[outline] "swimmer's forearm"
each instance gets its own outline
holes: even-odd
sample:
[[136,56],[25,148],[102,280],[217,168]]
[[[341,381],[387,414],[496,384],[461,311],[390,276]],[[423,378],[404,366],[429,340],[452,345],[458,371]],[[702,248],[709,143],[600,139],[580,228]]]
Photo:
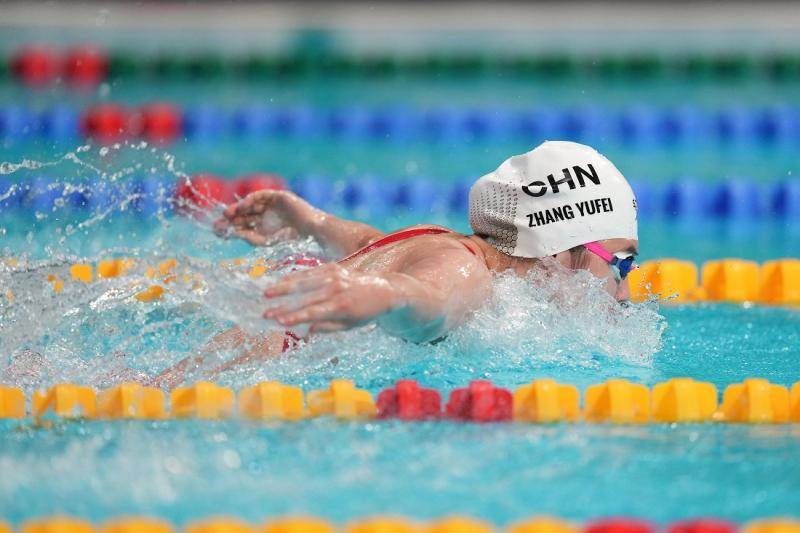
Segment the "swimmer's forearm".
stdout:
[[380,326],[389,333],[413,342],[428,342],[439,338],[455,325],[467,311],[463,306],[454,305],[449,295],[430,284],[405,274],[397,273],[389,273],[384,275],[391,289],[386,312],[376,320]]
[[302,222],[297,229],[306,236],[311,236],[334,255],[342,257],[348,256],[367,244],[375,238],[380,237],[383,233],[371,226],[359,222],[346,220],[306,204],[310,208],[302,217]]
[[491,292],[491,275],[484,265],[460,246],[453,248],[426,252],[424,259],[411,262],[402,272],[383,274],[392,290],[389,311],[377,319],[378,323],[390,333],[418,343],[435,340],[463,322],[471,312],[480,307]]
[[214,229],[221,236],[234,235],[247,241],[254,245],[265,245],[275,238],[313,237],[333,255],[341,256],[348,255],[383,234],[378,230],[365,224],[341,219],[314,207],[292,192],[265,190],[252,193],[237,203],[227,207],[220,218],[215,222]]

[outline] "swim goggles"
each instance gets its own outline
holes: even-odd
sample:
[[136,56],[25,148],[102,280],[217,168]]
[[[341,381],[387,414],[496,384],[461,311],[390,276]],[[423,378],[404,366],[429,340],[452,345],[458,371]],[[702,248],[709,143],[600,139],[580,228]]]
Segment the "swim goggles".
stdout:
[[592,242],[583,245],[588,251],[598,256],[608,263],[615,278],[619,282],[625,279],[630,272],[638,268],[638,266],[634,261],[634,256],[626,252],[619,252],[614,255],[597,242]]

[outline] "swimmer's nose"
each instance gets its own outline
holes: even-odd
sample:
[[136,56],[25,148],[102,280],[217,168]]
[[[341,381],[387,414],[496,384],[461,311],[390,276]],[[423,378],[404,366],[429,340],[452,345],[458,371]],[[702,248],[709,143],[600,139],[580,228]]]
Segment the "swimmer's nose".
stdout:
[[615,296],[616,300],[621,302],[625,302],[629,301],[630,297],[630,289],[628,279],[623,279],[618,285],[617,290]]

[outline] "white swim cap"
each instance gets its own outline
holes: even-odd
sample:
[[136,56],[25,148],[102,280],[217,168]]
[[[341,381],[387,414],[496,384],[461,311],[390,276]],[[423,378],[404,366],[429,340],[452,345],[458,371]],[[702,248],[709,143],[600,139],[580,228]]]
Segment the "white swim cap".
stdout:
[[511,157],[500,165],[498,169],[480,178],[472,187],[469,195],[471,227],[476,234],[482,236],[496,249],[511,256],[537,258],[556,254],[582,244],[612,238],[638,239],[637,210],[634,194],[626,179],[611,162],[592,148],[581,144],[563,141],[547,141],[528,153]]

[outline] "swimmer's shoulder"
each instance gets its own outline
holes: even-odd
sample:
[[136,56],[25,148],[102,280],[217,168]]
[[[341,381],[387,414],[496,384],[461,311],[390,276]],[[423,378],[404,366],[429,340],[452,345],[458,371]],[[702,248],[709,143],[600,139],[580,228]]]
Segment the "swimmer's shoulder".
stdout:
[[414,238],[416,246],[410,246],[415,252],[429,253],[432,245],[436,247],[435,249],[467,252],[472,257],[482,263],[485,263],[485,259],[476,243],[472,240],[470,236],[460,233],[444,226],[428,224],[422,224],[413,226],[397,231],[424,230],[428,229],[437,230],[441,230],[441,233],[424,234]]

